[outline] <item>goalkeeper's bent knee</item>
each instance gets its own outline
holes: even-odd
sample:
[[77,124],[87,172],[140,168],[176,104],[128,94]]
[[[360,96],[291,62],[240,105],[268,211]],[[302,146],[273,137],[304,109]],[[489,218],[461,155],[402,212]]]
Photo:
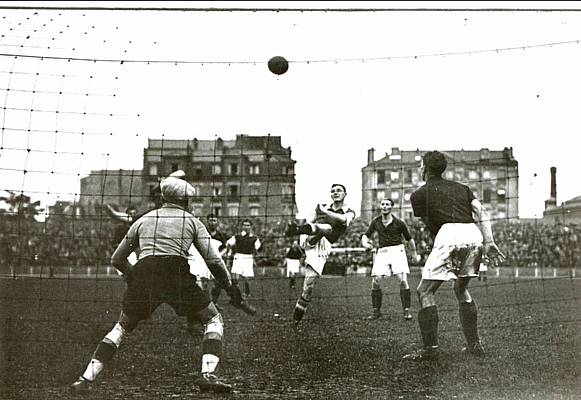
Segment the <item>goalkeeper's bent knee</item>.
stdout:
[[202,350],[204,354],[212,354],[218,357],[220,357],[222,353],[223,322],[221,314],[216,314],[206,323],[204,335],[202,343]]

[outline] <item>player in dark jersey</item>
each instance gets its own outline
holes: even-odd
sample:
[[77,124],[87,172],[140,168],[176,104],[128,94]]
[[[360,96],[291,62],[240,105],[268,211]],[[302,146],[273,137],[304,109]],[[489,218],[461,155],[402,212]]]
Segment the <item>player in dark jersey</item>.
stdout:
[[304,251],[297,240],[294,240],[291,245],[287,250],[285,255],[285,259],[284,263],[286,271],[286,275],[289,280],[289,287],[294,289],[296,276],[300,271],[301,261],[305,256]]
[[252,232],[253,224],[251,220],[243,219],[240,233],[233,236],[226,242],[232,256],[232,262],[231,273],[234,284],[241,280],[244,286],[243,295],[246,300],[250,295],[250,288],[249,279],[254,278],[255,255],[260,249],[262,245],[259,238]]
[[391,214],[394,203],[392,199],[381,199],[380,204],[381,215],[373,219],[367,230],[361,239],[363,247],[373,250],[373,244],[370,240],[373,234],[377,234],[379,246],[374,258],[372,273],[372,289],[371,294],[373,313],[367,318],[372,320],[380,317],[383,296],[380,283],[382,277],[397,276],[400,282],[400,295],[404,319],[411,321],[412,317],[409,311],[411,303],[411,295],[407,277],[410,272],[405,249],[402,238],[406,240],[411,251],[412,258],[417,261],[418,257],[415,243],[405,222]]
[[454,280],[454,292],[458,301],[460,321],[467,344],[463,350],[469,354],[480,356],[485,356],[478,331],[476,304],[467,289],[470,279],[478,276],[478,270],[483,256],[492,265],[502,261],[504,256],[495,243],[488,214],[480,202],[468,186],[441,178],[447,166],[445,155],[437,151],[431,151],[424,155],[422,161],[422,175],[426,183],[412,194],[411,199],[414,215],[421,218],[434,238],[434,245],[422,271],[422,278],[417,289],[420,303],[418,318],[424,348],[403,357],[412,360],[432,360],[438,358],[438,311],[435,298],[435,293],[444,281]]
[[[188,249],[194,245],[216,278],[230,295],[233,305],[241,307],[243,303],[239,289],[232,284],[229,273],[220,256],[210,244],[210,237],[204,225],[188,211],[195,189],[185,181],[174,177],[168,177],[160,183],[164,203],[160,208],[152,210],[133,223],[111,258],[111,264],[127,277],[127,287],[124,294],[121,314],[115,326],[100,342],[84,372],[70,388],[76,392],[86,392],[105,366],[113,357],[125,337],[136,328],[140,321],[148,319],[158,306],[164,303],[169,304],[179,316],[186,316],[189,325],[199,321],[205,328],[202,344],[202,365],[200,377],[194,382],[202,391],[231,392],[232,386],[221,381],[214,373],[222,352],[223,319],[206,293],[198,287],[194,276],[190,274],[187,259]],[[140,258],[135,266],[128,263],[127,258],[135,249]]]
[[328,205],[322,204],[317,205],[312,222],[301,225],[290,223],[286,232],[286,236],[303,235],[309,235],[304,241],[303,245],[305,252],[305,277],[302,293],[294,307],[293,320],[296,326],[301,321],[310,302],[316,281],[322,273],[332,246],[345,232],[350,223],[355,217],[355,212],[343,203],[347,193],[344,184],[332,184],[331,189],[332,204]]

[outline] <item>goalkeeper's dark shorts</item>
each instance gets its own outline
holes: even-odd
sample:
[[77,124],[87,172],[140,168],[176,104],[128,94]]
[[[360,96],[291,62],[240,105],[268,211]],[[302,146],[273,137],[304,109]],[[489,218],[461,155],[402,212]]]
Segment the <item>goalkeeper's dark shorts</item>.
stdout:
[[177,256],[150,256],[138,261],[128,278],[127,287],[123,299],[123,311],[127,316],[139,320],[147,319],[163,303],[170,305],[179,316],[193,317],[196,313],[208,307],[210,303],[209,296],[196,283],[196,277],[190,274],[187,259]]

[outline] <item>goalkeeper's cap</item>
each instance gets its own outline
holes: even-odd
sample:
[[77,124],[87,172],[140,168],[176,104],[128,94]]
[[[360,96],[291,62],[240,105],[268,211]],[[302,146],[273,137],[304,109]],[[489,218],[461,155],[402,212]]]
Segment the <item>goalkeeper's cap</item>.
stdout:
[[160,184],[162,196],[164,200],[170,202],[175,203],[179,203],[184,201],[195,196],[195,190],[193,186],[184,180],[176,177],[171,176],[162,180]]
[[184,171],[180,169],[173,172],[168,176],[170,177],[174,177],[182,179],[186,179],[185,178],[186,175]]

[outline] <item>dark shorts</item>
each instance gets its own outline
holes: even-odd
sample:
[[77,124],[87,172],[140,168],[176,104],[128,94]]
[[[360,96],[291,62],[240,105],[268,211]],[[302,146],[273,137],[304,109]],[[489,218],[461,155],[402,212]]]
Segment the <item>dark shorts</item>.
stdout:
[[198,312],[208,307],[210,300],[208,296],[196,283],[196,278],[189,273],[189,266],[186,259],[178,256],[151,256],[138,261],[128,280],[128,285],[123,298],[123,312],[130,317],[140,320],[147,319],[163,303],[170,305],[178,315],[192,317]]

